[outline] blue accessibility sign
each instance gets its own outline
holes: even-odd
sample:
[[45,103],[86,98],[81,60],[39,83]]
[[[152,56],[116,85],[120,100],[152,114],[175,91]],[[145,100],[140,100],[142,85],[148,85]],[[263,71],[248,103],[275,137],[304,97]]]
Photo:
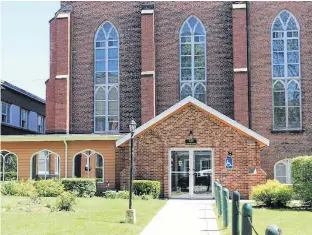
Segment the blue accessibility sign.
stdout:
[[232,157],[227,157],[225,160],[225,168],[228,169],[233,169],[233,161]]

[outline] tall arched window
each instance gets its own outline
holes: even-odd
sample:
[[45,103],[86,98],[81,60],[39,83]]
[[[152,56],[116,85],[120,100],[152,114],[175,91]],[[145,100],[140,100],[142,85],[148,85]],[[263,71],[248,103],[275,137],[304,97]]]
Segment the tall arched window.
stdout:
[[73,158],[73,161],[72,176],[78,178],[96,178],[96,182],[103,183],[104,183],[104,159],[103,155],[98,152],[94,150],[88,149],[86,149],[75,154]]
[[115,27],[110,22],[104,22],[97,31],[95,36],[94,49],[95,72],[94,79],[94,132],[118,132],[119,128],[119,42],[118,33]]
[[207,101],[206,80],[206,32],[204,27],[200,20],[193,16],[190,16],[184,23],[180,31],[180,99],[184,99],[188,96],[192,96],[204,103],[208,102]]
[[291,159],[285,159],[275,163],[274,168],[274,178],[281,182],[281,183],[290,184],[292,183],[291,176]]
[[293,15],[287,11],[282,11],[275,19],[272,26],[271,35],[272,74],[273,100],[273,129],[281,130],[286,129],[284,130],[300,129],[302,128],[301,117],[301,84],[300,77],[301,79],[300,70],[300,32],[299,25]]

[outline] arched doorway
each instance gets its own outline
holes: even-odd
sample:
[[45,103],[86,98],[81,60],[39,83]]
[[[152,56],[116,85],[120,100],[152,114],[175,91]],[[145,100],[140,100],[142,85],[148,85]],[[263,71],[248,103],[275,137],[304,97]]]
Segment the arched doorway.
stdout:
[[30,178],[36,180],[41,179],[45,179],[56,178],[60,179],[60,155],[50,150],[45,149],[37,152],[32,155],[30,161]]
[[86,149],[75,154],[73,158],[73,162],[72,175],[73,178],[96,178],[97,183],[103,183],[104,181],[104,159],[103,155],[96,151],[88,149]]

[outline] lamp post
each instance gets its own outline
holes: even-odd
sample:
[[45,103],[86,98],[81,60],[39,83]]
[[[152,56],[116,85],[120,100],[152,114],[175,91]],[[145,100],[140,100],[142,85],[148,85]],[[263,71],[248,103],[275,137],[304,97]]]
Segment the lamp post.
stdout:
[[129,209],[132,209],[132,190],[133,172],[133,149],[134,145],[133,140],[134,132],[136,128],[136,123],[133,119],[129,125],[129,129],[131,134],[130,145],[130,178],[129,201]]
[[129,195],[129,207],[127,211],[126,212],[126,222],[131,223],[135,223],[136,219],[135,211],[136,210],[132,209],[132,194],[133,168],[133,160],[134,162],[133,155],[134,142],[133,140],[134,134],[136,127],[136,123],[133,119],[129,125],[129,130],[131,135],[130,142],[130,176]]

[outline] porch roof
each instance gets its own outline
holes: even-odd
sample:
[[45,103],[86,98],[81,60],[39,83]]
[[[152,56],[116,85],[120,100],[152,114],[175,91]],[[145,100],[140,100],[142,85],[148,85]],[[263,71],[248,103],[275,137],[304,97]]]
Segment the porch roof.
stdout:
[[94,140],[115,141],[121,138],[124,135],[103,134],[49,134],[45,135],[2,135],[1,138],[1,142],[14,142],[35,141],[65,141],[63,140],[70,141]]
[[[188,96],[162,113],[158,115],[152,119],[136,129],[133,136],[138,136],[156,125],[160,122],[168,118],[177,112],[189,105],[193,105],[198,108],[208,113],[218,120],[231,127],[241,133],[253,139],[260,144],[261,147],[268,146],[270,141],[266,138],[260,135],[232,119],[226,116],[214,109],[192,97]],[[131,134],[129,133],[116,141],[116,147],[120,146],[128,142],[131,138]]]

